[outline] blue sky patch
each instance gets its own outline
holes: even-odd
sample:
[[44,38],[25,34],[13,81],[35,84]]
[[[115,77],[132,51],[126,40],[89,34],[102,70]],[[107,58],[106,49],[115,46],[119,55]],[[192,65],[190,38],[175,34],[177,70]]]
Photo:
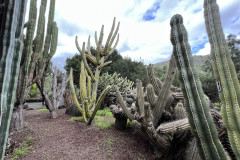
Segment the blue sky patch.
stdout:
[[240,18],[240,16],[236,17],[232,22],[233,23],[237,22]]
[[68,22],[67,21],[62,19],[59,24],[59,30],[60,30],[64,33],[65,33],[69,36],[73,36],[80,31],[80,28],[76,25],[72,23]]
[[192,50],[192,54],[194,54],[198,53],[199,50],[203,49],[205,45],[207,42],[203,42],[205,43],[200,44],[196,47],[193,47]]
[[157,14],[155,14],[160,7],[160,2],[155,2],[157,3],[154,3],[152,7],[145,12],[142,19],[145,21],[150,21],[155,19],[156,15]]

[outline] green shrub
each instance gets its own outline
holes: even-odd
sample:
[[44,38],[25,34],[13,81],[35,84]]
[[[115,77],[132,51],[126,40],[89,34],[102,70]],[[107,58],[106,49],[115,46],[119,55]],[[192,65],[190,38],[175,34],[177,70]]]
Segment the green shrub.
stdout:
[[37,110],[37,112],[49,112],[49,110],[47,109],[41,109]]
[[13,151],[13,158],[10,159],[12,160],[16,160],[20,158],[21,157],[22,157],[26,156],[29,151],[33,149],[33,147],[29,144],[35,139],[32,137],[28,137],[24,140],[23,145],[23,146],[19,148],[15,148]]
[[40,92],[37,87],[36,83],[35,83],[31,86],[30,93],[30,97],[33,98],[38,96],[39,94],[40,96]]
[[113,117],[112,113],[109,108],[105,108],[102,110],[98,110],[96,114],[98,116],[105,116],[111,118]]
[[73,121],[83,122],[83,117],[72,117],[68,120],[66,121],[71,122],[75,122]]

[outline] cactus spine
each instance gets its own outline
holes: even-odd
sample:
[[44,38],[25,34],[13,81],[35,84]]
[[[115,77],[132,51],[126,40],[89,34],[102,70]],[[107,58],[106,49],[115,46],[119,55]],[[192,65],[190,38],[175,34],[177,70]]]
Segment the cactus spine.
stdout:
[[4,4],[0,3],[0,45],[0,91],[1,95],[0,100],[0,159],[4,159],[6,144],[8,136],[9,129],[11,117],[13,109],[16,92],[17,83],[20,66],[20,63],[22,55],[23,46],[22,33],[26,7],[27,0],[6,0],[2,2]]
[[210,114],[209,109],[202,90],[200,81],[192,60],[190,46],[188,42],[187,32],[183,24],[183,19],[181,15],[174,15],[172,18],[170,23],[171,27],[171,40],[173,47],[173,53],[177,61],[177,65],[180,72],[180,78],[182,85],[182,89],[186,100],[185,102],[186,106],[186,110],[188,114],[188,117],[192,132],[196,139],[199,145],[199,152],[202,159],[229,159],[225,152],[218,138],[217,132]]
[[[83,42],[82,48],[79,46],[77,38],[77,36],[75,40],[76,46],[78,50],[82,56],[83,60],[81,64],[80,85],[80,96],[82,104],[82,107],[78,102],[73,83],[72,69],[71,68],[70,75],[70,85],[73,97],[74,97],[74,101],[81,113],[82,111],[84,121],[88,121],[89,126],[92,122],[96,113],[104,99],[106,95],[110,90],[112,86],[108,86],[102,91],[96,103],[97,93],[97,91],[99,83],[100,73],[102,68],[111,63],[111,61],[109,61],[105,62],[110,54],[113,52],[117,45],[119,40],[119,36],[118,32],[120,24],[120,22],[119,21],[115,30],[115,21],[116,19],[114,18],[111,30],[108,36],[107,41],[104,48],[102,46],[104,27],[105,26],[102,26],[99,39],[98,40],[97,33],[96,31],[95,34],[95,41],[97,48],[97,50],[96,57],[92,55],[91,51],[90,50],[90,37],[89,35],[88,41],[87,50],[85,54],[85,42]],[[96,69],[94,75],[88,64],[88,60],[94,64]],[[114,48],[111,48],[114,41],[117,36],[117,38],[115,43],[113,47]],[[95,109],[92,111],[90,110]]]
[[235,154],[238,160],[240,157],[240,105],[240,87],[235,68],[230,56],[230,52],[226,42],[222,27],[221,22],[218,5],[217,6],[216,0],[204,0],[204,13],[206,28],[208,34],[209,40],[211,47],[211,52],[212,64],[215,77],[216,78],[219,91],[219,96],[222,104],[221,113],[222,111],[224,125],[227,129],[230,143]]

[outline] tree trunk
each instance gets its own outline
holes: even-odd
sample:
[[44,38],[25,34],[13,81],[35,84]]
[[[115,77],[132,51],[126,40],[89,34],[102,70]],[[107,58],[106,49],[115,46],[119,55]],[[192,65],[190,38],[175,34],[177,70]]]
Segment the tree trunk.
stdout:
[[51,119],[52,118],[57,118],[57,114],[55,108],[54,110],[50,110]]
[[119,130],[125,130],[126,128],[127,122],[127,118],[123,117],[121,118],[116,118],[115,121],[115,128]]
[[12,114],[12,117],[10,125],[10,130],[8,131],[12,132],[17,131],[23,129],[24,125],[23,110],[23,105],[18,105],[20,106],[15,107]]

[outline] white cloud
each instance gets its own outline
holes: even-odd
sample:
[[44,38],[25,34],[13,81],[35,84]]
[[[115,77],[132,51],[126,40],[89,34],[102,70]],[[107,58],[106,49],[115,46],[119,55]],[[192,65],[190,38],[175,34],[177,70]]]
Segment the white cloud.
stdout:
[[200,56],[201,55],[206,55],[210,54],[210,48],[211,50],[210,43],[209,42],[205,44],[203,49],[201,49],[195,54]]
[[[92,36],[91,44],[95,46],[93,38],[95,31],[100,31],[102,23],[105,25],[105,32],[104,43],[110,28],[114,16],[121,22],[119,33],[120,33],[120,40],[117,49],[121,51],[122,49],[121,55],[129,57],[136,60],[143,59],[145,63],[157,63],[156,60],[169,58],[172,51],[172,46],[170,40],[170,27],[169,23],[172,16],[177,13],[182,15],[184,19],[184,23],[189,35],[189,42],[192,48],[198,48],[204,44],[204,48],[198,51],[196,51],[198,55],[207,53],[209,45],[207,35],[205,30],[202,5],[203,7],[203,0],[186,0],[182,1],[176,0],[163,0],[159,1],[153,0],[102,0],[90,0],[86,1],[82,0],[70,0],[66,1],[58,0],[56,3],[55,19],[60,26],[63,23],[69,23],[75,26],[73,31],[69,25],[69,28],[65,26],[59,30],[59,45],[55,56],[60,58],[63,54],[70,53],[73,55],[77,52],[74,41],[75,35],[78,35],[80,44],[85,41],[86,43],[88,35]],[[234,24],[230,24],[236,17],[240,15],[240,9],[238,0],[218,0],[218,2],[222,18],[224,31],[227,34],[231,33],[235,34],[239,33],[239,20]],[[159,3],[160,7],[156,13],[155,21],[143,21],[142,17],[146,11],[152,7],[156,2]],[[71,31],[75,34],[68,35],[69,31]],[[79,30],[74,31],[77,27]]]

